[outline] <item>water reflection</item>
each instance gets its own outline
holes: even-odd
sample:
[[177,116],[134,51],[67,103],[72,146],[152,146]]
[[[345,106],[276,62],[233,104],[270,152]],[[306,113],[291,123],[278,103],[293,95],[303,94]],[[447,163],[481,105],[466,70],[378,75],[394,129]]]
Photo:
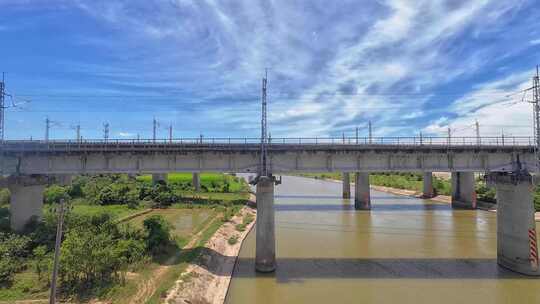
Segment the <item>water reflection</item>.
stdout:
[[336,183],[293,177],[284,177],[283,184],[276,188],[276,209],[277,271],[271,275],[261,275],[254,272],[255,236],[252,232],[244,243],[235,271],[226,303],[434,303],[530,303],[537,298],[535,292],[540,286],[540,280],[516,274],[496,265],[496,227],[495,214],[482,211],[460,210],[455,211],[445,204],[372,191],[372,211],[355,211],[352,200],[341,199],[341,185]]

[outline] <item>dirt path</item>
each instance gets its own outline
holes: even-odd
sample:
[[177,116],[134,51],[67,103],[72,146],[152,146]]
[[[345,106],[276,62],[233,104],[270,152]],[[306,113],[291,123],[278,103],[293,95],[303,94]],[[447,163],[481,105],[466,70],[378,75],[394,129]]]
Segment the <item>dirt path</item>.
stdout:
[[[224,303],[227,292],[238,254],[240,250],[242,242],[252,228],[255,222],[256,210],[246,206],[241,210],[239,215],[235,216],[228,222],[221,226],[218,230],[206,244],[202,256],[194,263],[189,266],[166,297],[165,303],[197,303],[220,304]],[[253,221],[247,225],[244,231],[238,232],[235,226],[242,223],[244,216],[249,215],[253,217]],[[237,236],[237,243],[231,244],[227,241],[233,236]]]
[[[162,278],[172,266],[175,260],[179,258],[178,255],[176,255],[169,258],[164,264],[159,266],[154,270],[149,278],[145,278],[144,282],[140,283],[137,289],[137,293],[132,296],[128,303],[143,304],[147,302],[157,289],[158,285]],[[199,240],[202,234],[214,221],[219,220],[217,217],[207,223],[198,233],[193,236],[189,243],[184,246],[181,250],[185,250],[193,248],[194,246]]]

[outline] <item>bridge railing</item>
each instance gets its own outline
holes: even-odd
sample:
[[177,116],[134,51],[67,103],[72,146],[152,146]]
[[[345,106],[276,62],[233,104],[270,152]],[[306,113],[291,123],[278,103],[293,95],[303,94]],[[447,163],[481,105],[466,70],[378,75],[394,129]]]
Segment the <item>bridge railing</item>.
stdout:
[[[410,146],[504,146],[534,146],[534,138],[522,136],[474,137],[444,137],[416,136],[414,137],[304,137],[270,138],[269,145],[364,145]],[[111,139],[57,140],[6,140],[0,143],[0,148],[18,148],[24,150],[31,150],[38,147],[42,149],[70,149],[77,150],[95,147],[105,147],[109,148],[120,147],[124,148],[134,146],[138,148],[175,145],[175,146],[190,145],[252,145],[260,143],[260,138],[219,138],[200,137],[196,138],[152,139]]]

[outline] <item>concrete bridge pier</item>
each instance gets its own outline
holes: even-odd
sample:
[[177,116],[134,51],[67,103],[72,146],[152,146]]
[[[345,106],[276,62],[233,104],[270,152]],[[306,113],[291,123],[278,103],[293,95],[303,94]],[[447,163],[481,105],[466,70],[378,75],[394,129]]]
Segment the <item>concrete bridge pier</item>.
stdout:
[[10,191],[10,224],[12,231],[21,232],[29,221],[34,218],[38,220],[42,218],[43,198],[44,189],[48,183],[47,177],[42,175],[33,175],[29,176],[12,176],[8,178],[7,184]]
[[343,176],[342,181],[343,188],[342,195],[343,199],[347,199],[351,198],[350,176],[350,173],[347,172],[343,172]]
[[197,192],[201,191],[200,174],[197,172],[193,172],[192,177],[192,183],[194,187]]
[[357,172],[355,178],[355,210],[371,210],[370,194],[369,173],[363,172]]
[[474,172],[452,172],[451,179],[452,194],[451,203],[453,208],[472,209],[476,209],[476,204],[477,206],[474,176]]
[[276,269],[275,248],[275,233],[274,210],[274,180],[272,177],[260,176],[256,188],[256,200],[257,208],[256,231],[256,252],[255,267],[258,272],[272,272]]
[[534,213],[535,213],[533,199],[533,183],[531,175],[527,173],[490,173],[488,177],[488,182],[495,185],[497,198],[497,260],[498,264],[513,271],[529,275],[540,276],[538,261],[538,251]]
[[422,197],[427,198],[431,198],[435,196],[433,185],[433,177],[432,172],[424,172],[423,175],[423,193]]
[[152,183],[155,184],[161,182],[166,183],[168,177],[166,173],[156,173],[152,174]]

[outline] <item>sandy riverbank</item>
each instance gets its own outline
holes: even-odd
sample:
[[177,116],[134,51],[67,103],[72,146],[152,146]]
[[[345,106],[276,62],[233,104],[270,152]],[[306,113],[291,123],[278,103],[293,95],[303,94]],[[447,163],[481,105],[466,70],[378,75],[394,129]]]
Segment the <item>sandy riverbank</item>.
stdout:
[[[382,186],[370,185],[370,188],[377,191],[385,192],[400,195],[410,196],[418,198],[422,198],[422,193],[412,190],[400,189]],[[451,203],[451,196],[439,195],[429,199],[431,200],[444,203]],[[496,212],[496,209],[489,207],[492,204],[486,203],[487,208],[478,208],[488,211],[492,212]],[[535,220],[540,222],[540,212],[535,212]],[[326,180],[339,183],[343,182],[340,180],[330,179],[326,179]],[[350,183],[353,184],[355,183]]]
[[[193,304],[197,303],[220,304],[224,303],[236,261],[239,252],[243,241],[255,224],[256,210],[248,206],[244,206],[241,210],[239,214],[235,216],[228,222],[223,224],[206,244],[204,247],[202,256],[193,264],[189,265],[186,270],[175,284],[174,288],[170,290],[164,302],[169,303]],[[244,216],[250,214],[254,220],[241,232],[237,231],[235,226],[242,223]],[[228,241],[231,236],[237,236],[237,242],[231,245]],[[251,195],[250,200],[254,201],[255,197]]]

